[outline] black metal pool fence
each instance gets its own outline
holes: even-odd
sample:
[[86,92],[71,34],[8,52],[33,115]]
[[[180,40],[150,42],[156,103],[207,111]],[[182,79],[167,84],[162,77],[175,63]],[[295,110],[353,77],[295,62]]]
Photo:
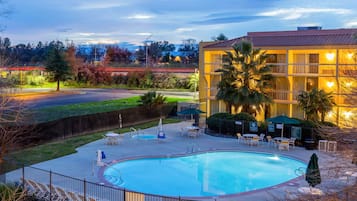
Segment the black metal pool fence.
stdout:
[[[98,183],[87,181],[84,179],[75,178],[50,171],[30,166],[24,166],[21,168],[7,173],[5,183],[14,183],[20,185],[25,189],[41,198],[46,198],[46,200],[76,200],[74,197],[78,198],[78,200],[91,201],[97,200],[98,201],[195,201],[198,199],[189,199],[177,197],[154,195],[132,191],[122,188],[109,186],[102,183]],[[214,201],[217,199],[213,198],[210,200]]]

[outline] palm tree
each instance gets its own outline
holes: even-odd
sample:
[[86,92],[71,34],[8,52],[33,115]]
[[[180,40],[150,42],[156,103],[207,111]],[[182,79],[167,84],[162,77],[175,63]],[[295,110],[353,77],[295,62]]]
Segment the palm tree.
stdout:
[[332,110],[333,106],[337,105],[336,104],[333,98],[332,93],[327,93],[323,90],[319,90],[315,88],[308,92],[304,91],[297,96],[298,105],[304,110],[307,120],[318,121],[318,115],[320,112],[321,118],[321,122],[324,122],[326,113]]
[[155,107],[153,106],[158,106],[163,105],[166,101],[167,98],[160,94],[158,94],[154,91],[150,91],[140,96],[140,97],[139,103],[140,101],[142,105],[147,107],[150,108]]
[[271,72],[270,66],[266,65],[267,54],[259,49],[254,49],[252,43],[245,40],[243,40],[233,46],[233,52],[226,52],[227,56],[225,59],[222,69],[217,70],[217,72],[222,72],[222,78],[218,85],[218,91],[216,99],[225,101],[229,108],[232,104],[237,109],[241,107],[241,112],[253,113],[258,112],[264,109],[265,105],[271,103],[272,100],[268,94],[273,78]]

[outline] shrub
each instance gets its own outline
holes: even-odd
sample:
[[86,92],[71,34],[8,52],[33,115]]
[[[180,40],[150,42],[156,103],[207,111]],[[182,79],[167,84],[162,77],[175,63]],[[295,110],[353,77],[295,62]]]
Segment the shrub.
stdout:
[[337,125],[331,122],[329,122],[323,121],[325,122],[320,122],[320,125],[331,127],[337,127]]
[[237,120],[252,121],[256,121],[255,117],[247,113],[243,112],[233,115],[233,119]]
[[147,93],[140,96],[140,101],[142,105],[148,107],[148,108],[152,108],[154,106],[163,105],[166,101],[166,97],[160,94],[156,94],[155,90],[150,92],[147,92]]
[[26,192],[21,189],[21,187],[13,185],[14,184],[0,184],[0,197],[2,201],[15,201],[29,200],[31,199],[27,199]]
[[139,77],[137,73],[128,73],[127,76],[127,85],[130,87],[138,87],[139,85]]
[[231,115],[228,113],[217,113],[215,114],[214,114],[207,118],[207,120],[206,120],[208,128],[214,131],[218,132],[222,126],[222,120],[225,119]]
[[244,124],[244,128],[248,128],[250,120],[251,121],[256,121],[256,120],[252,115],[245,113],[241,113],[233,115],[232,115],[228,113],[217,113],[215,114],[210,116],[207,120],[207,122],[208,128],[216,132],[233,135],[238,132],[241,128],[235,124],[235,121],[240,120],[242,120]]

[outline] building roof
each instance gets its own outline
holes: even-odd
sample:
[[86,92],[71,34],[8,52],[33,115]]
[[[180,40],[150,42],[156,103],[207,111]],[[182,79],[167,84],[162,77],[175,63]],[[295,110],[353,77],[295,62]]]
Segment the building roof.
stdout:
[[354,39],[353,35],[357,34],[357,29],[336,29],[332,30],[308,30],[286,31],[264,32],[248,32],[246,36],[224,41],[212,44],[205,46],[205,48],[230,48],[234,44],[241,40],[245,39],[249,40],[253,42],[254,46],[259,47],[270,47],[293,46],[316,46],[339,45],[357,45],[357,39]]

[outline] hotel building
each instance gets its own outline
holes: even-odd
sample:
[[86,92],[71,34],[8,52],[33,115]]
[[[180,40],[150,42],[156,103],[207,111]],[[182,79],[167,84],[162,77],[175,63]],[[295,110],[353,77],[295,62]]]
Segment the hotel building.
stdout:
[[[226,51],[232,51],[232,45],[242,40],[248,40],[252,42],[255,48],[259,48],[267,53],[270,56],[266,63],[272,66],[272,73],[275,78],[271,95],[273,102],[270,109],[270,116],[283,115],[304,119],[304,111],[298,107],[296,99],[297,95],[302,91],[308,91],[314,88],[322,89],[328,92],[332,92],[337,105],[326,116],[325,121],[329,121],[337,124],[342,127],[357,127],[354,123],[357,119],[357,60],[356,56],[357,48],[357,29],[345,29],[323,30],[319,27],[300,27],[295,31],[252,32],[248,32],[246,36],[224,41],[214,42],[201,42],[199,54],[200,92],[199,97],[200,109],[206,112],[206,117],[219,112],[226,112],[225,102],[216,100],[217,88],[217,84],[221,79],[220,74],[216,70],[222,68],[222,59]],[[257,117],[258,120],[263,120],[264,115],[260,113]]]

